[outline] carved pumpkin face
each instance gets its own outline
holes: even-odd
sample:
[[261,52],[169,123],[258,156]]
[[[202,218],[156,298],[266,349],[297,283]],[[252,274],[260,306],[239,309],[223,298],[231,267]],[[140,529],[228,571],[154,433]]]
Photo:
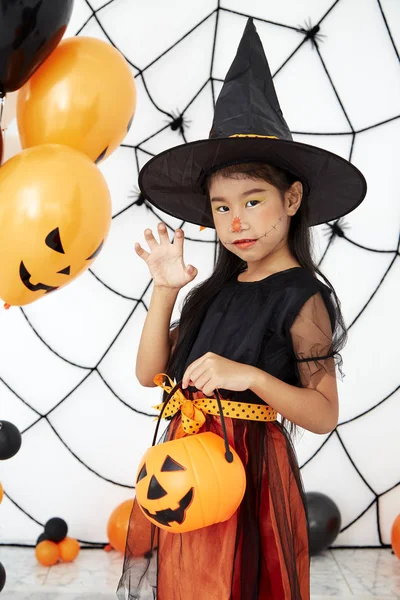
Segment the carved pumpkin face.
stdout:
[[171,532],[180,533],[201,528],[229,519],[237,509],[243,497],[246,484],[244,467],[237,453],[231,448],[234,458],[232,463],[226,462],[223,438],[211,432],[185,437],[160,444],[148,449],[139,466],[136,485],[136,498],[141,509],[148,519],[157,526]]
[[0,168],[0,297],[9,305],[25,305],[65,285],[89,267],[102,248],[111,223],[111,207],[109,191],[101,173],[89,158],[73,149],[59,145],[44,145],[25,150],[8,161]]

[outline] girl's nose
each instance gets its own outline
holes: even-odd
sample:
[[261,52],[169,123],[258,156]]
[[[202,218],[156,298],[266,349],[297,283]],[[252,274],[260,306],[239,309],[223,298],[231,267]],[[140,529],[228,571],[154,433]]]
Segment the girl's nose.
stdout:
[[241,223],[240,217],[236,216],[233,220],[231,226],[232,231],[235,232],[240,232],[242,228]]
[[233,220],[232,221],[231,226],[230,228],[231,232],[239,232],[243,230],[243,231],[249,229],[249,225],[244,223],[240,217],[241,216],[235,216]]

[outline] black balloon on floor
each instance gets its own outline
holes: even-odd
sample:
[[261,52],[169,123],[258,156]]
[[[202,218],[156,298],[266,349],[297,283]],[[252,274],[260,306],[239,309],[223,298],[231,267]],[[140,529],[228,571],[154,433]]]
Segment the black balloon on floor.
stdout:
[[42,532],[44,533],[40,534],[38,538],[37,537],[36,546],[40,543],[40,542],[49,540],[49,538],[46,533]]
[[318,554],[329,547],[335,540],[341,528],[341,515],[337,506],[328,496],[318,492],[308,492],[306,495],[306,501],[308,518],[310,530],[309,550],[311,556]]
[[6,581],[6,572],[2,563],[0,561],[0,592],[2,591],[5,585]]
[[66,536],[68,531],[68,527],[66,522],[62,518],[54,517],[49,520],[45,525],[44,533],[47,535],[47,539],[57,543],[61,542]]
[[13,457],[19,450],[21,446],[22,440],[21,434],[17,427],[8,421],[2,420],[0,423],[0,460],[5,460]]

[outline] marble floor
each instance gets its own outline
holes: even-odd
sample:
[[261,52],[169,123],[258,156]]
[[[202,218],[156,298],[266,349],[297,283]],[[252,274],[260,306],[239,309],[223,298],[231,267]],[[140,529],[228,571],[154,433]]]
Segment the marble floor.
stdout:
[[[115,552],[107,553],[101,550],[82,550],[74,563],[66,564],[60,563],[53,567],[47,568],[37,564],[33,549],[0,547],[0,560],[6,569],[7,575],[6,585],[0,596],[2,600],[116,600],[115,591],[122,565],[122,557]],[[344,600],[365,600],[373,598],[384,600],[400,599],[400,561],[387,549],[363,549],[355,550],[346,549],[328,551],[312,559],[311,570],[311,600],[325,600],[329,597]],[[204,600],[199,596],[193,596],[192,600]]]

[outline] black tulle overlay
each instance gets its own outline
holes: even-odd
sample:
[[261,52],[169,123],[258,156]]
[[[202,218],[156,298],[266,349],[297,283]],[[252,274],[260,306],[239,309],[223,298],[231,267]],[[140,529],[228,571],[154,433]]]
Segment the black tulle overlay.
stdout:
[[[280,421],[264,423],[226,418],[229,441],[238,453],[246,469],[246,492],[238,510],[228,521],[183,534],[169,533],[154,526],[143,514],[135,500],[131,516],[122,574],[117,593],[119,600],[304,600],[309,599],[309,572],[308,529],[303,488],[299,469],[289,433]],[[211,305],[187,360],[175,380],[180,381],[187,366],[209,350],[235,361],[256,366],[292,385],[316,387],[324,373],[335,377],[335,365],[340,364],[339,343],[340,332],[336,331],[336,311],[329,289],[304,268],[293,268],[276,274],[257,282],[238,282],[235,277],[224,286]],[[263,403],[251,390],[239,392],[219,389],[221,397],[248,403]],[[208,415],[201,431],[212,431],[222,436],[220,417]],[[169,423],[163,440],[175,438],[180,430],[180,412]],[[182,390],[189,400],[204,395],[193,387]]]

